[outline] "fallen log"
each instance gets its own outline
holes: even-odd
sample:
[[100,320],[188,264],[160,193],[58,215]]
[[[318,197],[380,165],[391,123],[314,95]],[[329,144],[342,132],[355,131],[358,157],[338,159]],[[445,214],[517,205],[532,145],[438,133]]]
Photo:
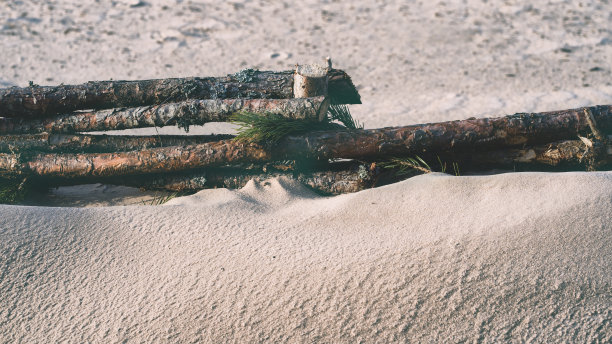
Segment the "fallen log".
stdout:
[[272,146],[228,140],[178,147],[153,148],[137,152],[121,152],[97,154],[40,154],[32,156],[20,156],[16,154],[0,154],[0,173],[29,173],[40,176],[91,177],[177,171],[204,167],[247,162],[262,162],[280,160],[318,159],[323,160],[343,158],[347,159],[382,160],[392,157],[401,157],[448,152],[472,152],[476,150],[495,150],[541,144],[574,138],[578,135],[587,135],[590,130],[589,122],[585,119],[588,115],[603,133],[608,133],[612,127],[611,105],[535,114],[519,114],[498,118],[475,119],[380,129],[313,132],[298,136],[288,136]]
[[[0,89],[0,117],[11,117],[25,119],[41,118],[86,109],[104,109],[124,107],[135,107],[198,99],[284,99],[293,98],[294,71],[284,71],[278,72],[248,69],[223,77],[181,78],[132,81],[92,81],[78,85],[41,86],[33,85],[23,88],[15,87]],[[348,75],[341,70],[329,69],[328,90],[338,104],[360,104],[359,95]],[[308,97],[323,95],[325,94],[315,94]]]
[[234,135],[168,135],[146,136],[118,135],[96,135],[74,134],[54,134],[42,133],[40,134],[8,135],[0,135],[0,152],[7,153],[32,152],[47,152],[70,153],[93,152],[102,153],[106,152],[127,151],[134,151],[157,147],[182,146],[233,139]]
[[275,113],[294,119],[322,119],[326,114],[329,103],[324,96],[301,99],[227,99],[205,100],[191,100],[182,102],[132,108],[111,109],[67,114],[45,119],[32,119],[0,118],[0,134],[28,134],[45,132],[50,133],[70,133],[96,131],[118,130],[148,127],[161,127],[169,125],[177,125],[188,130],[189,125],[200,125],[210,122],[220,122],[227,121],[231,115],[243,112],[249,112],[258,114]]

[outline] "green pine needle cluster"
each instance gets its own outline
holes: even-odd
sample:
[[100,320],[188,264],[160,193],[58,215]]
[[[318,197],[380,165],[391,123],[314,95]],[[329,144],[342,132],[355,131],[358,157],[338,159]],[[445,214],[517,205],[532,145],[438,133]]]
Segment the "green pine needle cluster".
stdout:
[[330,105],[327,114],[326,121],[331,122],[336,121],[342,123],[346,128],[351,129],[363,129],[364,127],[362,123],[360,123],[353,118],[347,105]]
[[425,173],[430,173],[434,171],[431,168],[423,159],[418,156],[415,158],[393,158],[389,161],[381,164],[384,168],[394,169],[398,171],[397,174],[405,174],[412,170],[416,170]]
[[[406,174],[410,171],[416,170],[425,173],[430,173],[434,171],[421,157],[417,156],[414,158],[392,158],[391,160],[381,163],[381,166],[385,168],[394,169],[398,171],[397,174]],[[447,173],[447,164],[438,157],[438,161],[440,165],[440,171],[443,173]],[[460,176],[460,171],[458,163],[454,162],[452,164],[453,172],[455,176]]]
[[360,129],[364,126],[353,119],[347,106],[345,105],[330,105],[327,115],[323,121],[311,119],[291,119],[275,113],[260,114],[256,114],[248,112],[243,112],[233,115],[229,120],[239,126],[236,139],[240,141],[264,143],[274,143],[289,135],[298,135],[314,131],[333,130]]

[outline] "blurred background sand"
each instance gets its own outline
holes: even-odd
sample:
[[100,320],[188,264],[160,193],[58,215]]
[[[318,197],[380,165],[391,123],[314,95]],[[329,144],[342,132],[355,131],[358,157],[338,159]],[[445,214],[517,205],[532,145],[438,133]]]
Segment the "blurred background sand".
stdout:
[[324,57],[331,56],[335,66],[345,70],[351,75],[363,97],[363,105],[353,107],[353,113],[369,127],[387,126],[568,108],[594,104],[609,104],[612,98],[611,73],[612,52],[611,5],[601,1],[550,1],[531,4],[521,1],[316,1],[285,2],[281,1],[66,1],[0,1],[0,36],[2,48],[0,63],[0,86],[27,86],[29,80],[41,85],[80,83],[90,80],[129,79],[225,75],[246,68],[273,70],[292,69],[296,63],[322,62]]

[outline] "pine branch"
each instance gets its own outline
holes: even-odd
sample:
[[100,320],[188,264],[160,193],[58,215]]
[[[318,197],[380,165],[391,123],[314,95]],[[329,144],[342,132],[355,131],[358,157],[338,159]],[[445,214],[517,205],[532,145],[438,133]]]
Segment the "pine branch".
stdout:
[[328,121],[332,122],[333,121],[338,121],[343,124],[346,128],[351,129],[363,129],[363,124],[356,121],[352,116],[349,109],[347,105],[335,105],[333,104],[329,106],[327,116]]
[[[327,113],[325,117],[321,122],[313,119],[294,119],[275,113],[258,114],[249,112],[241,112],[230,117],[230,121],[239,125],[238,132],[236,139],[244,142],[267,143],[274,143],[289,135],[298,135],[314,131],[344,130],[347,129],[362,129],[363,125],[354,120],[347,106],[343,105],[330,105]],[[342,124],[334,123],[335,120]]]

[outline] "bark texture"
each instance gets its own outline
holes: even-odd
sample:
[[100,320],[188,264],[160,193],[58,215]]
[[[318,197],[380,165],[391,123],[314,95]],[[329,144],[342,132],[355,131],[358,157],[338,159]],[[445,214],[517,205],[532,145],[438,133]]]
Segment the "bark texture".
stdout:
[[[293,178],[320,194],[333,195],[355,192],[368,188],[373,187],[377,179],[378,173],[376,169],[371,170],[356,162],[346,164],[330,164],[329,169],[324,171],[305,171],[301,172],[289,171],[272,171],[264,172],[259,169],[248,169],[229,167],[164,174],[153,174],[134,176],[128,176],[104,178],[95,181],[103,183],[136,187],[149,190],[162,190],[169,191],[190,192],[219,187],[235,189],[243,187],[251,180],[261,182],[267,179],[281,176]],[[91,180],[57,179],[52,181],[52,185],[74,185],[84,182],[91,182]]]
[[512,169],[517,166],[532,169],[545,166],[553,168],[571,168],[576,166],[585,165],[589,168],[591,164],[602,165],[612,164],[612,145],[608,144],[598,150],[597,147],[588,147],[582,140],[564,140],[541,145],[481,152],[474,152],[468,155],[456,155],[452,158],[466,168],[479,170],[495,167]]
[[23,152],[25,151],[74,153],[85,152],[96,152],[100,153],[109,152],[137,150],[141,150],[158,147],[181,146],[232,139],[234,135],[166,135],[152,136],[108,135],[52,134],[43,133],[39,134],[9,135],[0,135],[0,152],[7,153]]
[[516,148],[574,138],[578,135],[587,135],[590,128],[584,117],[590,111],[602,132],[608,133],[612,127],[612,116],[609,105],[589,108],[532,114],[517,114],[501,118],[485,119],[476,119],[382,129],[323,132],[316,132],[287,137],[272,147],[233,141],[222,141],[179,147],[152,148],[138,152],[124,152],[97,154],[42,154],[31,157],[20,157],[13,154],[0,154],[0,171],[7,173],[23,172],[43,176],[88,176],[123,175],[173,171],[246,162],[263,162],[275,160],[319,159],[323,160],[341,158],[347,159],[382,160],[391,157],[426,155],[448,152],[461,153],[499,149]]
[[220,141],[181,147],[177,146],[147,149],[140,151],[101,153],[60,154],[56,153],[38,154],[31,156],[23,154],[0,154],[0,174],[24,173],[49,177],[94,177],[166,172],[180,171],[208,166],[222,165],[231,162],[262,162],[271,160],[269,152],[255,145],[238,143],[234,141]]
[[362,104],[360,96],[349,75],[342,70],[332,69],[328,73],[328,95],[333,105],[334,104]]
[[42,86],[34,86],[23,88],[14,87],[0,90],[0,116],[5,117],[32,118],[43,117],[70,112],[81,109],[100,109],[149,105],[193,99],[225,99],[238,98],[253,99],[292,98],[293,73],[288,71],[282,72],[260,71],[247,69],[235,74],[223,77],[183,78],[131,81],[96,81],[78,85]]
[[174,125],[187,129],[191,125],[200,125],[210,122],[217,122],[228,121],[230,116],[243,111],[262,114],[270,112],[281,114],[289,118],[300,119],[310,118],[318,119],[326,113],[328,103],[324,96],[300,99],[227,99],[205,100],[191,100],[182,102],[132,108],[111,109],[88,112],[78,112],[45,119],[29,119],[0,118],[0,134],[33,133],[69,133],[95,131],[118,130],[134,128]]
[[304,156],[321,158],[378,159],[386,157],[424,155],[450,151],[454,152],[495,149],[547,143],[561,140],[574,139],[579,135],[586,136],[591,130],[585,118],[585,110],[593,115],[600,130],[608,134],[612,128],[612,106],[597,106],[592,107],[541,113],[521,113],[504,117],[475,119],[377,129],[348,131],[317,132],[284,138],[274,151],[277,158]]
[[[42,118],[87,109],[105,109],[123,107],[135,107],[198,99],[282,99],[293,98],[294,71],[284,71],[278,72],[247,69],[224,77],[183,78],[131,81],[94,81],[78,85],[73,85],[16,87],[0,89],[0,117],[12,117],[25,119]],[[328,87],[330,93],[336,95],[336,101],[345,104],[360,103],[358,92],[345,72],[331,69]]]

